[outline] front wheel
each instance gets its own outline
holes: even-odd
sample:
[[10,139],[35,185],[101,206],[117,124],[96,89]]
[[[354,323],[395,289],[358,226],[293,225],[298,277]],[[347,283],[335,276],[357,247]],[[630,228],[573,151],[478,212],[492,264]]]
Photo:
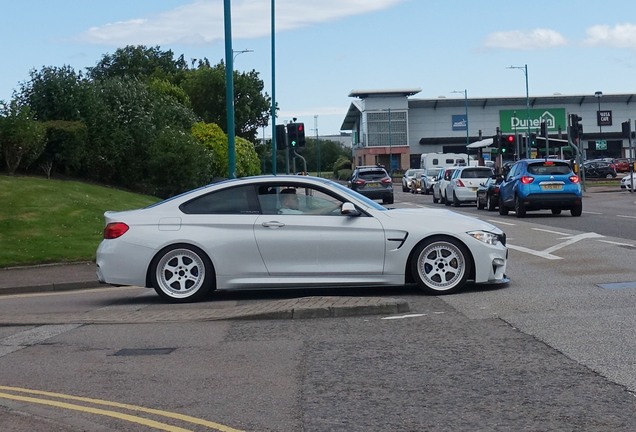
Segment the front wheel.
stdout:
[[168,247],[159,252],[152,261],[150,269],[151,284],[161,298],[172,303],[181,303],[198,301],[204,298],[209,292],[213,290],[215,277],[212,265],[209,259],[202,250],[194,246],[182,244]]
[[471,259],[467,248],[460,242],[453,238],[439,236],[431,238],[417,246],[413,253],[410,265],[414,276],[420,289],[427,293],[436,295],[453,293],[459,290],[465,285],[471,270]]
[[486,201],[486,207],[487,211],[493,211],[496,209],[497,205],[495,198],[496,197],[491,196],[487,196]]

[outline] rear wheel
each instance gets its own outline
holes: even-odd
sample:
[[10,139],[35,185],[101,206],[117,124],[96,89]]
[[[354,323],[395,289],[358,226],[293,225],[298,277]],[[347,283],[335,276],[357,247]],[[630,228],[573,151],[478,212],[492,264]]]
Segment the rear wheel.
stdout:
[[460,202],[456,196],[455,192],[453,190],[453,204],[455,207],[459,207],[460,206]]
[[487,196],[486,201],[486,207],[487,211],[494,211],[497,205],[495,199],[495,197],[491,196]]
[[431,238],[417,246],[413,253],[410,265],[414,276],[420,289],[427,293],[437,295],[454,293],[464,286],[471,271],[471,263],[470,254],[465,246],[454,238],[440,236]]
[[581,216],[582,212],[582,204],[578,204],[578,205],[571,209],[571,215],[575,217],[577,217]]
[[555,208],[550,210],[553,215],[557,215],[561,214],[562,210],[559,208]]
[[439,199],[435,197],[435,195],[433,192],[433,203],[436,204],[439,202]]
[[213,267],[209,259],[202,250],[192,245],[179,244],[165,248],[157,254],[151,263],[150,271],[151,283],[158,295],[166,301],[174,303],[181,303],[199,301],[215,288],[214,283],[215,279]]
[[516,215],[518,218],[522,218],[526,216],[526,208],[522,200],[517,196],[515,196],[515,211]]

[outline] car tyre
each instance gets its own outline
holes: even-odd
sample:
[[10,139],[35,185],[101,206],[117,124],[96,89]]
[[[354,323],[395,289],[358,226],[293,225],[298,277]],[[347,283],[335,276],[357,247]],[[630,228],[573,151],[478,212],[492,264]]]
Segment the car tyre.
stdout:
[[385,197],[384,197],[382,201],[383,201],[383,204],[392,204],[394,203],[394,199],[393,195]]
[[499,202],[499,214],[504,216],[507,215],[508,215],[509,211],[504,205],[502,197],[500,195]]
[[210,260],[202,250],[194,246],[185,244],[177,244],[162,249],[153,259],[150,266],[150,281],[152,286],[161,298],[172,303],[182,303],[199,301],[215,289],[215,274]]
[[494,211],[497,205],[495,199],[495,197],[491,196],[487,196],[486,203],[486,207],[487,211]]
[[435,197],[435,193],[433,191],[433,203],[436,204],[439,202],[439,199]]
[[449,200],[447,196],[444,197],[444,202],[445,206],[449,206],[451,205],[451,201]]
[[456,196],[455,192],[453,190],[453,203],[454,207],[458,207],[460,206],[460,202]]
[[479,211],[480,210],[484,209],[485,206],[481,203],[481,201],[478,196],[477,198],[476,202],[476,206]]
[[469,252],[465,245],[456,239],[443,236],[434,236],[419,244],[414,250],[410,263],[412,272],[419,288],[426,293],[435,295],[450,294],[458,291],[464,286],[471,272],[472,260]]
[[515,196],[515,209],[516,217],[519,218],[524,218],[526,215],[526,208],[522,200],[517,196]]
[[553,215],[557,215],[561,214],[562,210],[559,208],[555,208],[550,210]]
[[579,204],[577,205],[571,209],[571,215],[575,217],[578,217],[582,215],[582,204]]

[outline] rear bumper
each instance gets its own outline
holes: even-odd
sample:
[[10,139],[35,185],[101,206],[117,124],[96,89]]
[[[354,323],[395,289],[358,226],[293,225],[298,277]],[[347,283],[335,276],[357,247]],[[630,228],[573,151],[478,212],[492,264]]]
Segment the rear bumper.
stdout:
[[553,194],[532,194],[522,199],[522,201],[528,209],[571,209],[582,205],[582,197],[572,194],[555,193]]

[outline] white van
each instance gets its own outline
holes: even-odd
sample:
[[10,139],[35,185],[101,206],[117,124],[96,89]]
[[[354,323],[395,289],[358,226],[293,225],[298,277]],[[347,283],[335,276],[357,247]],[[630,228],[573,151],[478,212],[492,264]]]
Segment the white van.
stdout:
[[435,168],[442,168],[456,166],[464,166],[468,165],[469,159],[467,154],[445,153],[427,153],[421,155],[420,168],[424,170]]

